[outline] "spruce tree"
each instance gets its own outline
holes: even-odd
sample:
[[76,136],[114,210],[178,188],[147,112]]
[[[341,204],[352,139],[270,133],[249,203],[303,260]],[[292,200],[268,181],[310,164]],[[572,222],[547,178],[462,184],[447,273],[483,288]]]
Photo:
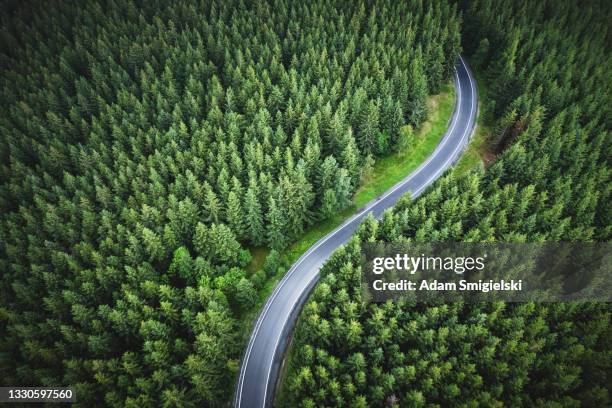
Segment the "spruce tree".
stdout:
[[380,114],[378,103],[374,100],[369,100],[364,108],[359,124],[359,130],[357,140],[361,151],[367,154],[372,154],[376,152],[378,138],[380,130],[379,126]]
[[239,239],[245,235],[244,216],[242,205],[240,199],[237,194],[232,190],[228,195],[228,200],[227,204],[226,217],[228,225],[232,230]]
[[409,92],[410,98],[407,105],[407,109],[409,120],[415,127],[419,126],[427,115],[426,99],[428,94],[427,83],[427,79],[423,70],[423,63],[421,51],[419,48],[413,60],[412,59],[409,75]]
[[268,204],[268,212],[266,217],[267,223],[266,240],[271,249],[281,250],[286,246],[285,216],[277,205],[276,200],[270,196]]
[[262,210],[259,200],[257,190],[255,185],[251,185],[247,190],[244,204],[246,228],[247,235],[253,244],[258,246],[262,245],[265,239]]

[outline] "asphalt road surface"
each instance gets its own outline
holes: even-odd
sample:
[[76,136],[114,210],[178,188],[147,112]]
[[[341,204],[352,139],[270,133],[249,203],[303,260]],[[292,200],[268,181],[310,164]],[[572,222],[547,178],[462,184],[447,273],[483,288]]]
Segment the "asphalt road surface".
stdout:
[[278,284],[266,303],[256,322],[243,359],[235,396],[235,405],[239,408],[262,407],[271,406],[288,340],[302,305],[318,279],[321,266],[337,248],[346,243],[357,229],[362,220],[370,211],[379,219],[384,210],[393,206],[402,195],[409,193],[414,197],[420,194],[457,160],[466,147],[473,132],[477,111],[477,93],[475,81],[464,60],[461,57],[457,64],[455,74],[456,103],[454,112],[445,135],[430,157],[416,170],[382,195],[373,200],[333,231],[313,245],[291,268]]

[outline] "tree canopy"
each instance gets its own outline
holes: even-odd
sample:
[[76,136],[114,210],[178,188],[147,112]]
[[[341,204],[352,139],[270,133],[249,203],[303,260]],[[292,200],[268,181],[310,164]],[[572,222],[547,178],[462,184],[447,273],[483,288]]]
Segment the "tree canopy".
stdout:
[[610,347],[612,310],[609,303],[570,302],[566,303],[409,303],[405,301],[370,304],[364,301],[360,287],[360,245],[364,242],[430,242],[463,241],[474,242],[607,241],[612,237],[610,111],[611,88],[609,36],[610,6],[604,1],[581,2],[559,1],[524,2],[481,0],[465,2],[463,38],[469,57],[491,88],[488,110],[492,111],[497,157],[492,165],[460,176],[450,171],[414,202],[406,196],[379,221],[367,218],[349,244],[335,253],[322,269],[321,279],[302,311],[293,343],[291,367],[284,383],[287,406],[336,406],[610,406]]
[[81,406],[219,406],[227,403],[237,372],[245,324],[239,319],[255,302],[266,277],[281,270],[274,250],[264,272],[247,274],[250,246],[265,246],[282,250],[314,222],[346,207],[362,179],[361,169],[397,148],[398,128],[407,122],[417,126],[426,117],[425,98],[448,80],[459,51],[459,18],[456,7],[445,3],[378,1],[178,1],[5,1],[0,14],[0,85],[3,97],[0,120],[0,385],[73,385]]

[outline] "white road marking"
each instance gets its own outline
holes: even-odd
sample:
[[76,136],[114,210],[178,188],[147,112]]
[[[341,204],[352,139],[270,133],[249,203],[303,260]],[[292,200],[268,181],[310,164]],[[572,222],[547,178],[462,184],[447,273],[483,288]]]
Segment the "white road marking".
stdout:
[[[445,162],[420,188],[415,191],[414,195],[418,195],[422,190],[429,186],[432,181],[437,178],[440,173],[446,170],[449,163],[455,156],[460,148],[463,147],[464,143],[465,136],[472,126],[467,126],[463,133],[459,143],[455,148],[452,153]],[[471,98],[470,112],[468,116],[468,125],[470,124],[473,112],[474,104],[474,97]],[[474,88],[471,77],[468,72],[468,78],[470,82],[470,88],[473,96],[475,94]],[[464,63],[462,58],[460,57],[463,64],[467,72],[467,68]]]

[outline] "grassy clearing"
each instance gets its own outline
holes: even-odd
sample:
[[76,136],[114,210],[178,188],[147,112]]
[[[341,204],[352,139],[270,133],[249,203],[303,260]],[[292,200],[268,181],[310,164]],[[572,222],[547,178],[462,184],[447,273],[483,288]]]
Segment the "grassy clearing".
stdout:
[[270,249],[263,247],[248,247],[251,254],[251,260],[249,264],[246,268],[247,275],[250,275],[263,268],[266,258],[269,253]]
[[494,158],[493,150],[490,144],[492,130],[489,109],[486,103],[488,100],[489,91],[487,87],[486,82],[480,73],[474,73],[477,82],[479,97],[479,112],[475,132],[471,141],[468,147],[453,170],[458,174],[464,174],[483,164],[487,168]]

